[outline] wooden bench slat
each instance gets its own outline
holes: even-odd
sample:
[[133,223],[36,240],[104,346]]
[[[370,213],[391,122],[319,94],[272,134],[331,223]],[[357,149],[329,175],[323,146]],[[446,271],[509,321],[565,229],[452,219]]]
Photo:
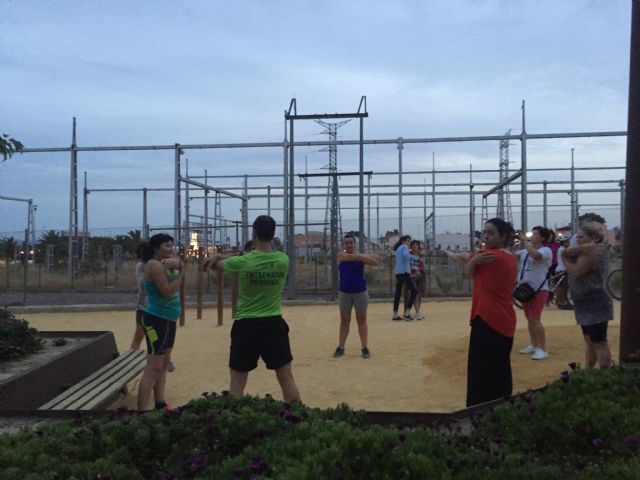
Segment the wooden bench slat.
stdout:
[[87,377],[69,388],[45,404],[39,407],[40,410],[46,410],[59,403],[76,392],[83,388],[89,383],[98,378],[116,365],[129,360],[129,358],[144,351],[137,351],[129,350],[105,365]]
[[96,407],[103,400],[105,396],[111,396],[118,392],[128,382],[144,369],[146,362],[143,360],[138,360],[124,366],[118,370],[110,372],[109,376],[105,375],[101,382],[93,385],[84,390],[77,395],[62,408],[56,406],[56,410],[90,410]]
[[[132,365],[130,369],[121,373],[118,378],[112,378],[110,384],[102,384],[99,395],[94,395],[92,398],[86,397],[80,402],[71,406],[71,409],[85,409],[89,410],[98,408],[119,392],[120,392],[125,385],[134,378],[144,369],[146,363],[144,361],[138,364]],[[95,390],[91,393],[97,393],[99,390]]]
[[100,377],[95,379],[81,390],[77,391],[73,396],[67,398],[58,405],[52,408],[55,410],[73,410],[84,409],[83,405],[88,402],[94,397],[114,383],[120,381],[118,390],[129,380],[142,370],[145,364],[145,359],[132,357],[129,362],[121,363],[116,367],[105,372]]
[[[39,410],[45,410],[49,409],[60,410],[70,409],[70,406],[79,398],[84,396],[95,397],[97,394],[91,394],[92,390],[99,389],[101,384],[105,382],[109,382],[109,377],[118,378],[120,382],[120,388],[144,368],[146,360],[146,351],[142,350],[130,350],[121,355],[84,379],[71,387],[50,401],[39,407]],[[119,370],[123,372],[123,375],[118,375]]]

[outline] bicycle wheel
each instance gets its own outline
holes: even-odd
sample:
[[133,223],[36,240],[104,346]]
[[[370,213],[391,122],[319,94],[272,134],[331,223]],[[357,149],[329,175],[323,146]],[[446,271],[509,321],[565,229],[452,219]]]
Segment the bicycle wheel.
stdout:
[[605,285],[607,290],[611,297],[617,300],[622,300],[622,269],[615,269],[609,273]]

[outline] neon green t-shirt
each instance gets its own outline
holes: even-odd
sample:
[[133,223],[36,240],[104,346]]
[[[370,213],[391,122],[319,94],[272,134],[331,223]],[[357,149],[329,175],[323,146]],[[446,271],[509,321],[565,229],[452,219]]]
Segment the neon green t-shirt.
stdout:
[[281,252],[267,252],[253,251],[244,255],[232,257],[224,260],[224,272],[227,274],[234,273],[239,275],[239,289],[236,316],[236,320],[247,318],[260,318],[281,315],[280,297],[285,281],[289,263],[289,257]]

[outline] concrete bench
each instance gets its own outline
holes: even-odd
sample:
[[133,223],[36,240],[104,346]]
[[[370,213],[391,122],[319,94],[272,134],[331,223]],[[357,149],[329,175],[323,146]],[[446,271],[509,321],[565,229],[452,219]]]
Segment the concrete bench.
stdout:
[[126,393],[126,385],[144,369],[147,355],[145,350],[131,350],[124,353],[89,376],[38,408],[40,410],[91,410],[105,408],[116,399],[120,392]]

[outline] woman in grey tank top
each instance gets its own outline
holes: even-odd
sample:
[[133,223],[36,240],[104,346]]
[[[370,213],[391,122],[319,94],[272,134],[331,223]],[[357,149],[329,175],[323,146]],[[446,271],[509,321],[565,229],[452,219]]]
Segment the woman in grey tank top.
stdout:
[[604,286],[604,282],[607,269],[607,249],[604,243],[604,232],[598,226],[587,223],[581,226],[576,237],[578,245],[564,250],[563,255],[568,276],[570,292],[574,301],[576,322],[581,326],[586,344],[586,365],[590,368],[595,367],[597,363],[601,368],[611,366],[611,355],[607,340],[607,322],[613,319],[613,303]]

